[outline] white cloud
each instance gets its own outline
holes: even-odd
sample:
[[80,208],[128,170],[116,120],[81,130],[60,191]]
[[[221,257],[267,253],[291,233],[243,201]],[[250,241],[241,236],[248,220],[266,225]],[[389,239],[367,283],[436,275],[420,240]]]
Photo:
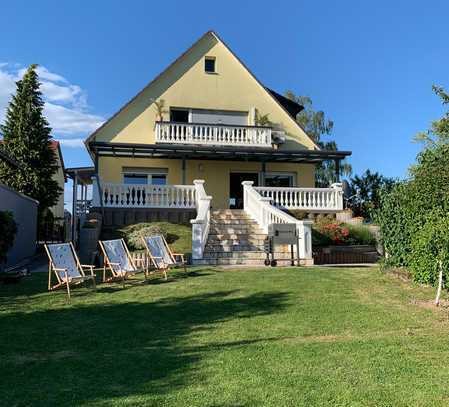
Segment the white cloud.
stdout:
[[[42,66],[38,66],[37,71],[41,84],[41,89],[45,103],[44,109],[44,113],[52,128],[54,137],[60,140],[66,147],[82,147],[84,138],[100,126],[104,121],[104,117],[91,113],[87,101],[87,92],[77,85],[71,83],[63,76],[53,72]],[[27,69],[16,64],[4,63],[0,63],[0,124],[4,121],[6,109],[13,93],[16,87],[15,82],[21,78]]]

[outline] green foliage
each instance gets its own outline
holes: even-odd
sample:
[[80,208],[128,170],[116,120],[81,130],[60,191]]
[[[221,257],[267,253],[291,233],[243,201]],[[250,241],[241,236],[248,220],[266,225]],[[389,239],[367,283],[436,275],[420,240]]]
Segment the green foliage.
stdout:
[[7,258],[7,253],[9,249],[13,246],[14,241],[17,231],[17,226],[12,213],[8,211],[0,211],[0,264],[6,262]]
[[[434,283],[436,276],[435,271],[439,260],[437,254],[442,246],[447,244],[442,232],[446,221],[446,215],[449,209],[449,137],[444,137],[447,114],[441,120],[432,124],[432,128],[427,134],[434,134],[434,142],[427,142],[423,151],[418,154],[417,162],[410,170],[410,179],[396,184],[391,190],[381,192],[379,209],[375,211],[375,220],[379,225],[386,254],[385,265],[397,267],[403,266],[411,268],[414,279],[419,282]],[[442,98],[444,104],[448,102],[447,96],[441,89],[437,92]]]
[[124,238],[127,244],[131,250],[142,250],[144,247],[141,236],[156,235],[163,235],[174,251],[182,253],[187,253],[191,252],[191,226],[177,224],[166,222],[154,222],[152,223],[139,223],[127,226],[118,230],[119,236]]
[[440,262],[445,273],[444,277],[447,279],[449,271],[449,216],[445,211],[437,210],[428,214],[425,224],[411,237],[411,251],[412,255],[410,256],[409,267],[413,277],[416,282],[435,285],[437,282]]
[[[418,142],[423,142],[426,146],[431,147],[440,144],[447,144],[449,141],[449,109],[441,119],[432,122],[431,127],[428,131],[419,133],[415,136],[414,140]],[[445,92],[443,88],[433,85],[432,89],[437,96],[441,99],[443,106],[449,104],[449,94]]]
[[255,125],[258,126],[270,127],[273,123],[271,122],[269,118],[269,114],[261,114],[257,108],[255,111]]
[[[331,135],[334,123],[326,117],[324,111],[315,111],[312,106],[312,101],[310,97],[304,96],[297,96],[290,90],[286,92],[286,97],[304,107],[304,109],[296,115],[296,120],[306,133],[321,149],[326,150],[335,151],[338,149],[335,141],[323,141],[322,138]],[[327,187],[335,181],[335,163],[332,159],[331,161],[325,161],[317,165],[315,175],[317,187]],[[340,164],[340,176],[349,176],[352,172],[352,167],[345,159]]]
[[380,193],[382,189],[391,190],[395,182],[393,179],[382,176],[377,172],[373,173],[368,169],[365,173],[360,176],[356,176],[350,180],[350,194],[351,198],[349,202],[349,206],[352,210],[355,216],[360,216],[366,219],[371,219],[372,212],[379,207],[380,199]]
[[4,147],[5,152],[17,161],[21,166],[20,170],[15,169],[5,163],[0,162],[0,182],[5,184],[39,201],[39,213],[56,204],[62,190],[52,176],[57,172],[57,163],[55,154],[50,145],[51,137],[51,130],[43,114],[44,103],[39,89],[40,85],[36,71],[36,65],[31,65],[21,80],[17,82],[16,94],[12,98],[8,107],[4,124],[0,126],[0,131],[3,135]]
[[320,247],[332,245],[374,245],[376,242],[375,237],[367,225],[353,225],[340,222],[330,217],[320,217],[314,224],[312,230],[312,242],[313,246]]
[[170,112],[165,108],[165,101],[164,99],[160,99],[156,100],[152,99],[154,104],[154,108],[156,113],[156,121],[163,121],[164,119],[164,115]]

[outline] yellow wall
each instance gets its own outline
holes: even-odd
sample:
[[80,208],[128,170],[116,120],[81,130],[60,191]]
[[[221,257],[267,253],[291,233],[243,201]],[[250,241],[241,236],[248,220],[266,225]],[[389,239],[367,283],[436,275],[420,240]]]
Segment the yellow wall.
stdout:
[[[244,162],[200,160],[187,160],[186,165],[186,184],[192,185],[194,179],[204,179],[206,192],[213,196],[212,207],[223,209],[229,207],[230,172],[241,172],[248,171],[261,172],[261,164],[256,162]],[[168,170],[168,184],[182,184],[182,167],[181,160],[175,159],[157,159],[135,158],[107,157],[100,157],[99,162],[99,170],[102,181],[107,182],[122,183],[122,167],[165,168]],[[276,163],[267,163],[266,168],[266,172],[274,172],[279,171],[292,173],[296,173],[296,178],[297,186],[304,187],[314,187],[315,166],[310,164]]]
[[[314,149],[314,144],[298,126],[295,122],[248,72],[226,47],[211,34],[202,38],[197,45],[193,48],[149,86],[144,89],[132,102],[95,134],[96,141],[104,141],[134,143],[154,143],[154,126],[156,119],[156,112],[152,100],[164,99],[167,111],[171,107],[177,107],[240,111],[250,111],[254,106],[262,114],[269,114],[269,119],[284,130],[289,140],[281,149]],[[216,57],[216,74],[209,74],[204,72],[204,55]],[[164,120],[169,120],[169,114],[165,113]]]

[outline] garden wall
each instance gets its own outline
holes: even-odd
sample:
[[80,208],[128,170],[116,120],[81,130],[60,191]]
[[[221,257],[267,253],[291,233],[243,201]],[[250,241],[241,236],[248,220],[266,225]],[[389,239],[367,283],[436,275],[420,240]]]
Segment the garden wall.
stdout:
[[14,219],[17,225],[17,233],[12,247],[7,254],[7,261],[6,266],[11,266],[35,254],[36,246],[37,220],[37,215],[38,201],[28,197],[0,183],[0,211],[9,211],[13,213]]

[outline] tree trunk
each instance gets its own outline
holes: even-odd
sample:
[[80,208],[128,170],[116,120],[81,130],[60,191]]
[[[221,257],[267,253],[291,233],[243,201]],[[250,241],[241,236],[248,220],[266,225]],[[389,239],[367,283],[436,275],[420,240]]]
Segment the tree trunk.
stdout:
[[442,288],[443,276],[443,268],[442,263],[443,262],[439,261],[439,270],[438,287],[435,301],[435,305],[438,306],[439,306],[440,301],[440,297]]

